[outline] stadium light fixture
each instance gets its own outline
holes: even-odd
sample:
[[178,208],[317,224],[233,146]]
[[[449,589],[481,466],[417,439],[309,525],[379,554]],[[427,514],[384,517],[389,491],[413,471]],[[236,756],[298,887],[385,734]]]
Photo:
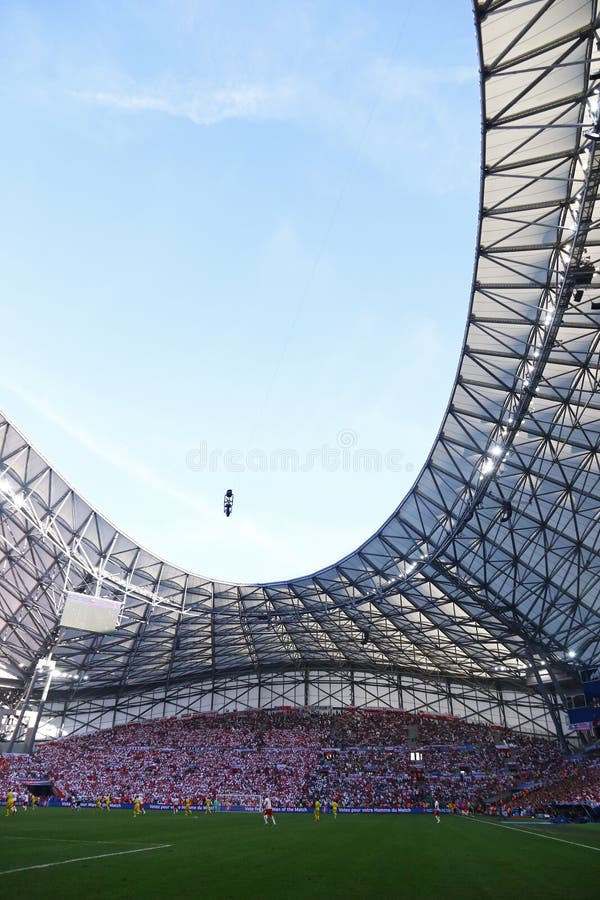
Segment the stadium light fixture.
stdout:
[[486,457],[483,463],[481,471],[482,475],[488,474],[495,469],[495,460],[489,457]]

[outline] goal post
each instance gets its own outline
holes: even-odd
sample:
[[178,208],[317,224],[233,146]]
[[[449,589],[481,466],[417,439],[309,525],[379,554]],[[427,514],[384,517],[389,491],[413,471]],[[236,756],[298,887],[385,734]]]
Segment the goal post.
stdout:
[[219,793],[216,798],[218,811],[235,811],[262,812],[263,797],[260,795],[244,792],[228,792],[226,793]]

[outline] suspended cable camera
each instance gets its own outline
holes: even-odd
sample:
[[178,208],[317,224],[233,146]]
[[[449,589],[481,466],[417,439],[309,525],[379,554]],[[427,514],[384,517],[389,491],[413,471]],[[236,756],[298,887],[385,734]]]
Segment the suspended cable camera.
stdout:
[[233,508],[233,503],[234,497],[232,489],[228,489],[224,496],[224,512],[227,518],[230,516]]

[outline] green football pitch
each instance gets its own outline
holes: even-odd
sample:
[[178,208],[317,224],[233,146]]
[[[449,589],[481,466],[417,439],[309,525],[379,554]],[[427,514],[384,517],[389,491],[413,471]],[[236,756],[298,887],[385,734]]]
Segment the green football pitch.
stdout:
[[431,815],[340,815],[336,822],[327,814],[316,824],[309,815],[278,815],[276,827],[264,826],[261,815],[228,813],[187,817],[154,811],[136,819],[127,811],[38,809],[10,817],[0,816],[0,895],[15,900],[19,898],[79,898],[184,897],[229,898],[299,898],[317,894],[330,898],[506,898],[512,896],[535,898],[597,897],[600,880],[600,826],[516,824],[503,825],[489,820],[445,816],[438,827]]

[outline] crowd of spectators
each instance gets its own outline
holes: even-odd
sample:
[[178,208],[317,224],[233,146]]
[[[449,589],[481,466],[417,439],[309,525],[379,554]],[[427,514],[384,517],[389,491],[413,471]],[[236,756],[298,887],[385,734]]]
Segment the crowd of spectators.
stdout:
[[564,760],[555,741],[445,717],[419,716],[403,712],[357,712],[337,718],[335,733],[337,747],[323,754],[319,767],[310,784],[310,793],[338,796],[344,806],[376,806],[409,808],[416,805],[427,805],[435,798],[477,808],[487,807],[486,798],[495,798],[515,790],[520,783],[544,773],[557,771]]
[[[114,799],[130,800],[140,795],[149,803],[170,804],[175,797],[201,799],[226,796],[232,800],[252,801],[261,796],[267,786],[274,796],[287,797],[295,796],[318,761],[322,731],[320,723],[311,717],[285,714],[273,715],[257,713],[191,716],[135,723],[83,736],[47,742],[37,748],[35,757],[28,757],[27,776],[49,779],[61,796],[81,796],[87,800],[108,795]],[[22,776],[23,764],[16,757],[17,777]],[[9,777],[7,772],[0,775],[1,788]]]
[[600,758],[587,759],[570,761],[563,761],[559,771],[543,778],[539,784],[523,792],[523,796],[531,807],[539,811],[551,812],[556,805],[565,804],[582,804],[595,807],[600,806]]
[[213,797],[228,803],[249,805],[268,794],[278,806],[305,806],[317,797],[328,803],[335,799],[342,806],[406,807],[429,804],[432,799],[479,807],[490,799],[515,792],[521,784],[555,785],[568,794],[570,789],[598,794],[600,768],[584,775],[567,770],[556,741],[456,719],[395,711],[371,710],[330,711],[282,709],[217,714],[198,714],[129,724],[81,736],[67,737],[38,745],[33,756],[5,756],[0,767],[0,795],[30,780],[47,780],[61,796],[94,800],[109,795],[115,802],[140,796],[148,803],[171,804],[174,798],[193,798],[197,803]]

